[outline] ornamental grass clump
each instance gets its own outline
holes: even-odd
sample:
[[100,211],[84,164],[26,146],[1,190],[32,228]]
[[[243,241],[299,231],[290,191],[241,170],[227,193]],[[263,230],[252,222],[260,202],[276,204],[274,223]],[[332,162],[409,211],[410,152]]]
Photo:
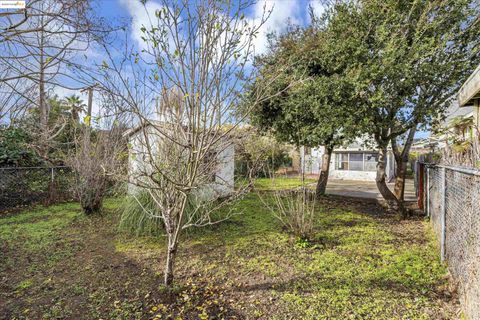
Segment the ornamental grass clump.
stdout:
[[164,234],[164,225],[159,211],[158,213],[158,208],[149,194],[145,192],[137,192],[139,193],[130,195],[126,198],[124,206],[121,209],[121,216],[119,225],[119,229],[138,236],[156,236]]

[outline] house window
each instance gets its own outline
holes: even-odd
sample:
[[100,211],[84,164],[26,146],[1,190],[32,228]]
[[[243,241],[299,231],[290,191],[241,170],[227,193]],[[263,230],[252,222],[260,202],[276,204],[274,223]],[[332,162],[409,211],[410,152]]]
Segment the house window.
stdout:
[[337,156],[338,161],[337,170],[349,170],[349,160],[348,162],[349,154],[347,153],[341,153],[337,154]]
[[352,171],[363,171],[363,153],[349,153],[349,170]]
[[378,153],[365,153],[364,156],[364,171],[376,171],[376,167],[378,159]]
[[356,171],[375,171],[378,157],[378,153],[354,152],[343,152],[339,153],[336,153],[336,163],[335,170]]

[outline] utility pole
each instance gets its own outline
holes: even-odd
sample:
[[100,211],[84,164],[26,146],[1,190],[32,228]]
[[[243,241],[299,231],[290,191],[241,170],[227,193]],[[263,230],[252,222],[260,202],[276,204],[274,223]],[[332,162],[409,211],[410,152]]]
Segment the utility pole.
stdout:
[[84,142],[84,151],[88,153],[90,149],[91,137],[91,124],[92,116],[93,94],[93,90],[95,86],[95,85],[86,88],[81,91],[83,92],[88,91],[87,114],[85,118],[85,122],[86,129],[85,127]]

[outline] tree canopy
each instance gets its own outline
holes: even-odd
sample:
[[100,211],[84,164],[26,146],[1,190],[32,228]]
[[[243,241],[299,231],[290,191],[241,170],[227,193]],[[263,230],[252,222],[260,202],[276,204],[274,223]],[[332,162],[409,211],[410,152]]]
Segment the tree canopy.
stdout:
[[[415,132],[419,128],[427,128],[434,122],[440,119],[461,85],[480,61],[480,41],[479,4],[471,1],[459,0],[423,1],[399,0],[370,0],[357,2],[349,1],[336,3],[325,15],[329,18],[319,20],[318,27],[329,34],[328,51],[345,67],[344,72],[354,85],[359,108],[367,123],[362,129],[374,138],[381,152],[377,175],[377,184],[384,198],[390,201],[403,199],[404,180],[409,151]],[[390,143],[397,163],[397,177],[394,196],[385,183],[385,153]],[[400,139],[404,142],[403,148],[398,143]]]
[[419,125],[428,126],[448,106],[447,102],[452,99],[460,86],[480,60],[479,32],[480,26],[478,22],[479,8],[470,1],[456,0],[429,1],[393,0],[384,1],[373,0],[367,1],[338,3],[329,13],[329,17],[320,28],[324,28],[330,35],[329,51],[346,67],[345,71],[354,83],[363,107],[362,111],[375,126],[364,126],[365,131],[375,136],[378,143],[384,143]]
[[[257,84],[264,90],[263,82],[269,81],[271,85],[267,88],[272,92],[281,92],[276,95],[270,95],[270,99],[265,100],[254,109],[249,116],[253,123],[263,129],[271,131],[279,140],[298,145],[303,145],[312,147],[325,146],[333,148],[355,137],[358,133],[358,121],[354,106],[353,88],[348,78],[338,71],[342,69],[332,61],[331,57],[324,54],[325,50],[324,33],[312,28],[304,30],[297,28],[284,35],[272,38],[270,45],[270,52],[256,59],[256,67],[260,69],[261,76],[251,88],[253,93]],[[277,75],[276,81],[269,80]]]

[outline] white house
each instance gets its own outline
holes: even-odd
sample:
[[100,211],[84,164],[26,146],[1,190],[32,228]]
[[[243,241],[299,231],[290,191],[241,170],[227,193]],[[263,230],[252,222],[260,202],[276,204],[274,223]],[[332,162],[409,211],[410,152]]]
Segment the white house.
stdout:
[[[154,126],[162,126],[163,122],[156,121],[143,127],[138,127],[130,130],[124,134],[128,137],[129,149],[128,165],[129,185],[128,190],[130,193],[134,192],[138,189],[137,185],[144,179],[145,173],[152,162],[149,156],[154,155],[161,150],[158,141],[163,138],[158,132]],[[210,157],[208,164],[214,163],[215,169],[209,170],[214,172],[211,176],[211,180],[206,182],[204,187],[200,192],[208,197],[214,198],[220,196],[228,196],[234,189],[234,145],[225,138],[223,143],[221,142],[216,144],[216,151],[211,152],[211,156],[216,158],[212,162]],[[147,145],[146,140],[151,147],[151,152],[147,152]]]
[[[329,174],[329,179],[368,181],[375,181],[376,175],[376,166],[378,158],[378,150],[372,147],[373,144],[367,140],[359,137],[356,141],[346,146],[334,149],[331,158]],[[302,147],[300,151],[301,163],[301,169],[303,166],[306,174],[319,175],[322,164],[322,156],[325,151],[325,147],[313,148]],[[387,157],[387,181],[394,177],[395,163],[393,155],[390,151]]]
[[[474,118],[474,123],[478,121],[478,107],[476,107],[472,104],[468,105],[461,105],[458,99],[454,99],[446,111],[444,119],[439,124],[440,128],[446,129],[451,126],[452,122],[455,118]],[[423,154],[432,153],[444,149],[446,146],[446,141],[448,138],[447,134],[444,131],[439,134],[432,134],[427,137],[420,139],[416,141],[412,144],[411,150],[419,152]]]

